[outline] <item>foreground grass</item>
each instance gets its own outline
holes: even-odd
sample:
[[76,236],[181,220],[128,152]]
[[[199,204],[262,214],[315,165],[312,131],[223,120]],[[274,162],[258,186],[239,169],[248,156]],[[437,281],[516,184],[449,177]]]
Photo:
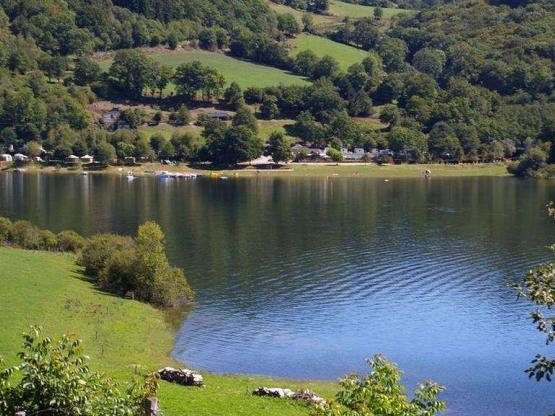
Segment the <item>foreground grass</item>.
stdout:
[[[222,53],[218,53],[201,50],[178,50],[174,51],[169,51],[149,53],[149,55],[152,59],[174,68],[183,63],[195,61],[199,61],[206,65],[216,69],[224,75],[227,84],[235,81],[241,88],[254,87],[266,87],[280,85],[308,85],[308,82],[302,77],[286,71],[272,67],[241,60],[228,56]],[[100,61],[100,65],[103,70],[107,70],[111,64],[111,60]],[[171,84],[167,89],[168,93],[176,88]]]
[[[26,331],[31,324],[40,324],[48,335],[74,334],[83,339],[85,352],[92,357],[90,366],[122,381],[131,379],[134,372],[138,374],[154,370],[166,365],[179,365],[169,356],[173,343],[173,331],[164,313],[148,305],[125,299],[118,298],[99,291],[84,277],[73,256],[0,247],[0,327],[2,331],[0,338],[0,353],[10,363],[14,363],[21,344],[21,332]],[[162,382],[160,394],[162,408],[166,416],[261,415],[309,415],[310,409],[304,405],[276,399],[253,397],[250,392],[259,385],[286,386],[295,389],[307,386],[329,397],[333,394],[333,385],[326,383],[314,383],[278,380],[270,378],[205,374],[206,388],[186,388]]]
[[307,34],[301,34],[291,41],[291,53],[293,56],[302,51],[307,50],[312,50],[317,56],[321,57],[325,55],[330,55],[338,61],[342,69],[346,69],[354,63],[360,63],[368,54],[366,51],[347,45],[339,43],[323,37]]

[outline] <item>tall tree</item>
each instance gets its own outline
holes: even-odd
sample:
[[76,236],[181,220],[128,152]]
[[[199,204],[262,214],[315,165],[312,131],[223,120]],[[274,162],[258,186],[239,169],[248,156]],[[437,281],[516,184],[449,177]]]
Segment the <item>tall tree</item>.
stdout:
[[114,82],[116,87],[123,93],[133,98],[141,98],[143,91],[152,81],[152,61],[143,51],[136,49],[125,50],[118,51],[115,56],[109,71],[110,76]]
[[272,159],[275,164],[279,164],[281,162],[286,162],[292,159],[291,141],[281,132],[277,131],[271,134],[268,141],[268,146],[266,152]]

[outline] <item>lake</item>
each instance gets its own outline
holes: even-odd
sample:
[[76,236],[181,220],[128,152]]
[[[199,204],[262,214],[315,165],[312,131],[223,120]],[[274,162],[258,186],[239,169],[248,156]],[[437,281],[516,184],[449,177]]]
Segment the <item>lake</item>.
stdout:
[[555,241],[554,228],[544,209],[548,201],[555,200],[555,182],[506,178],[414,179],[310,178],[267,178],[172,180],[141,178],[131,181],[115,175],[57,175],[0,173],[0,215],[27,220],[52,230],[73,229],[87,235],[102,231],[132,234],[139,224],[150,218],[160,222],[166,233],[170,261],[184,268],[197,295],[196,306],[177,335],[174,355],[193,367],[220,372],[260,374],[293,378],[332,379],[353,371],[366,372],[365,359],[380,351],[403,369],[407,386],[411,391],[419,380],[430,378],[446,386],[449,415],[546,415],[555,410],[554,386],[528,380],[524,372],[536,352],[546,352],[544,338],[527,319],[531,306],[515,299],[515,293],[506,285],[520,279],[530,267],[551,257],[545,246]]

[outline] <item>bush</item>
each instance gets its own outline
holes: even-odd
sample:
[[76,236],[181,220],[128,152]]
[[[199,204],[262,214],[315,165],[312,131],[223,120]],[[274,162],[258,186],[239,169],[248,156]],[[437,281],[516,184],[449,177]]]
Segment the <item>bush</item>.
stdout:
[[157,378],[153,375],[148,375],[141,384],[135,383],[120,391],[113,380],[90,370],[86,363],[88,357],[83,354],[80,341],[65,335],[57,341],[47,337],[41,337],[39,329],[33,327],[31,333],[23,335],[23,351],[18,355],[22,362],[16,366],[6,367],[0,358],[0,415],[12,415],[19,411],[23,410],[30,414],[70,415],[93,416],[102,415],[125,416],[142,414],[141,406],[145,398],[155,395],[158,388]]
[[134,244],[132,238],[111,234],[99,234],[89,239],[82,249],[77,262],[84,267],[86,273],[92,276],[97,276],[106,270],[112,256],[119,251]]
[[254,87],[249,87],[243,92],[245,102],[248,104],[255,104],[260,103],[263,101],[265,94],[264,90],[262,88]]
[[159,225],[154,222],[147,222],[139,227],[136,239],[136,255],[133,270],[135,274],[133,277],[135,289],[139,298],[161,306],[175,306],[184,300],[192,298],[192,292],[182,271],[178,269],[170,267],[166,256],[164,242],[164,235]]
[[10,237],[12,233],[13,224],[12,223],[9,219],[4,217],[0,217],[0,245],[3,245],[8,243],[10,239]]
[[58,242],[56,234],[48,230],[39,230],[40,244],[40,249],[51,251],[56,251],[58,248]]
[[343,160],[343,156],[341,152],[339,150],[332,148],[331,148],[327,150],[327,154],[332,160],[336,162],[340,162]]
[[131,292],[137,299],[155,304],[159,306],[175,306],[193,297],[193,293],[182,270],[170,266],[165,252],[164,235],[159,225],[153,222],[147,222],[139,227],[136,239],[110,234],[101,234],[93,237],[86,242],[79,255],[79,264],[85,267],[86,273],[96,277],[98,286],[105,290],[122,295]]
[[22,220],[16,221],[13,225],[11,235],[11,241],[19,247],[26,249],[40,249],[42,241],[41,238],[40,230],[35,226],[28,221]]
[[86,242],[86,239],[77,233],[73,231],[66,230],[61,232],[57,234],[58,246],[58,250],[65,252],[72,252],[76,253],[82,249]]
[[371,360],[367,361],[372,370],[369,374],[362,378],[355,374],[346,377],[340,381],[340,391],[336,394],[336,399],[328,406],[317,410],[316,414],[320,416],[405,416],[433,416],[445,409],[445,402],[438,400],[437,395],[442,392],[444,388],[430,381],[423,382],[414,393],[411,400],[406,394],[404,388],[400,383],[401,373],[396,366],[381,355],[377,355]]
[[136,249],[135,244],[131,244],[119,247],[107,260],[104,268],[100,270],[97,277],[99,287],[105,290],[125,296],[128,292],[132,292],[134,297],[136,288],[135,281],[135,265]]

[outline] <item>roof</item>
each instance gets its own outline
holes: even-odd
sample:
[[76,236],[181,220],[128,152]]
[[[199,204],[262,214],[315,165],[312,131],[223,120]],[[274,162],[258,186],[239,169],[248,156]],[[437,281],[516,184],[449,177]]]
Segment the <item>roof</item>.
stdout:
[[87,155],[82,156],[81,159],[91,159],[94,157],[92,156],[87,154]]
[[221,111],[215,111],[213,112],[209,112],[204,114],[208,117],[215,118],[228,118],[232,116],[229,113]]

